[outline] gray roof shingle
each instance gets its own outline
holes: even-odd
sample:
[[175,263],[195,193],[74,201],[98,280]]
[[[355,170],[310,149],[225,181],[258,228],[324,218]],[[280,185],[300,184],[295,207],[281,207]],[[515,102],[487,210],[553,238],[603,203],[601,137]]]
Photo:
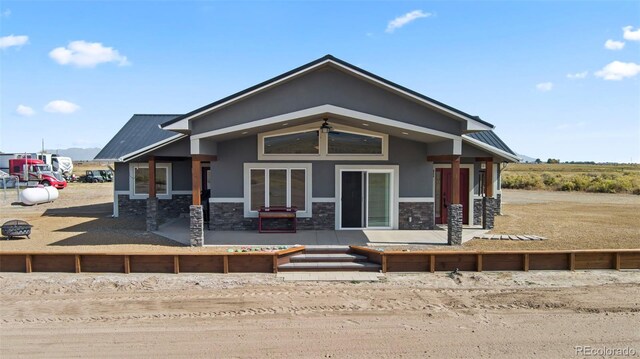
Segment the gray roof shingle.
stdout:
[[469,137],[480,141],[491,146],[511,154],[517,157],[519,156],[509,148],[491,129],[487,131],[483,131],[471,133],[465,135]]
[[175,135],[177,133],[160,129],[159,124],[169,121],[182,115],[148,114],[135,114],[93,159],[98,160],[116,160],[123,156],[159,142]]

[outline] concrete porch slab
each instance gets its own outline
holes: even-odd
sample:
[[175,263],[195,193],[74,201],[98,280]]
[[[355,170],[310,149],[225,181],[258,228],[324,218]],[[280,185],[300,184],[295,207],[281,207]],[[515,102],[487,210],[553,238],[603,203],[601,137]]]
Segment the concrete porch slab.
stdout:
[[[349,245],[372,246],[399,245],[447,245],[447,229],[425,230],[301,230],[295,233],[259,233],[255,231],[217,231],[204,229],[204,245],[233,246],[251,245],[255,246],[278,245]],[[170,222],[164,223],[154,233],[189,246],[189,218],[179,218]],[[463,243],[486,233],[488,231],[475,227],[463,228]]]

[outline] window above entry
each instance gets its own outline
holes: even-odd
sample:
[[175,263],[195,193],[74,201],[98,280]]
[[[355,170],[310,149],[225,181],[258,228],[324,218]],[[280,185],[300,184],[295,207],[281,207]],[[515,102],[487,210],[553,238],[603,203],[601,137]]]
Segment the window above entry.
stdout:
[[325,133],[319,131],[322,121],[309,124],[258,134],[258,160],[388,160],[388,135],[380,133],[342,125],[333,121],[331,124],[332,128],[331,132]]

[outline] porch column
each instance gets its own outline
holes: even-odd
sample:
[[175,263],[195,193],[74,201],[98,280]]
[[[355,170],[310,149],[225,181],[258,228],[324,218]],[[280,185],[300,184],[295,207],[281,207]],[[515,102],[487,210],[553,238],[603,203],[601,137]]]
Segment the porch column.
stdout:
[[451,201],[447,208],[448,213],[448,244],[453,245],[458,245],[462,244],[463,207],[460,201],[460,156],[456,156],[451,160],[452,168],[452,178]]
[[494,226],[494,218],[496,210],[496,199],[494,198],[493,187],[493,158],[488,158],[485,163],[486,163],[485,176],[485,196],[483,199],[483,229],[492,229]]
[[147,231],[154,231],[158,229],[158,199],[156,193],[156,160],[153,156],[148,159],[148,176],[149,180],[148,191],[147,205],[146,212],[146,225]]
[[190,242],[191,246],[203,246],[204,238],[204,227],[203,208],[201,204],[201,199],[200,195],[201,189],[201,162],[199,158],[193,155],[192,160],[192,204],[190,207]]

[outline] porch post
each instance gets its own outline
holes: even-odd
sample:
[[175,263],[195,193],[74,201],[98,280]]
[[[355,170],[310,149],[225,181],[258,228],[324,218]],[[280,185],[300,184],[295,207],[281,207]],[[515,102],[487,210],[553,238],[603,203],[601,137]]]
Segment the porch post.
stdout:
[[447,206],[448,216],[447,222],[448,228],[448,244],[453,245],[458,245],[462,244],[462,235],[463,213],[462,205],[460,202],[460,156],[457,156],[452,159],[452,174],[451,203]]
[[158,229],[158,199],[156,195],[156,162],[155,157],[151,156],[148,161],[148,176],[149,180],[148,191],[147,205],[146,212],[146,225],[147,231],[154,231]]
[[494,218],[496,210],[496,199],[494,199],[493,186],[493,159],[489,157],[486,161],[485,178],[485,196],[483,199],[483,217],[482,221],[483,225],[483,229],[492,229],[494,226]]
[[192,159],[192,204],[190,207],[190,242],[191,246],[202,246],[204,241],[204,227],[203,208],[201,204],[200,194],[201,190],[201,163],[200,159],[194,156]]

